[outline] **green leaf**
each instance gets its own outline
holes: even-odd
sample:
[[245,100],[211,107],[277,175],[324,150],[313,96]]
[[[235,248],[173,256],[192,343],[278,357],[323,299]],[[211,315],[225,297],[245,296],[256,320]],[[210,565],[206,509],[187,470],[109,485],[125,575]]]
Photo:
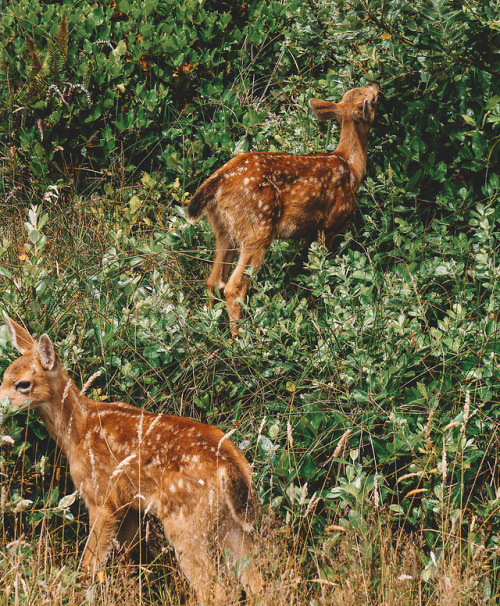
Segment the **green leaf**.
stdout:
[[29,238],[32,243],[35,244],[38,242],[41,236],[41,234],[39,230],[37,229],[31,229],[29,233]]
[[476,126],[476,121],[472,117],[465,114],[461,114],[463,115],[461,116],[466,123],[471,126]]
[[389,510],[396,514],[397,515],[403,515],[405,514],[404,510],[401,505],[395,504],[391,504],[393,505],[389,505]]
[[143,204],[143,200],[136,196],[132,196],[131,200],[130,198],[129,204],[130,210],[132,215],[136,214],[140,209]]
[[59,509],[66,509],[70,507],[75,501],[78,493],[74,491],[74,493],[65,496],[59,501],[58,506]]
[[486,101],[485,109],[488,111],[497,106],[500,102],[500,95],[495,95],[491,98]]

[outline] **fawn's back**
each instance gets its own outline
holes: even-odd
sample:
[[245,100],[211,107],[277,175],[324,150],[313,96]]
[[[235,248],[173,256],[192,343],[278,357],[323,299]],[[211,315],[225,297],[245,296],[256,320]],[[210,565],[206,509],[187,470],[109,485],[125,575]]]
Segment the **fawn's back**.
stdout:
[[267,248],[275,238],[294,238],[309,237],[321,230],[341,232],[355,209],[355,198],[350,184],[351,174],[345,159],[334,154],[320,154],[297,156],[292,154],[256,152],[236,156],[212,176],[217,190],[216,195],[207,197],[205,211],[212,225],[216,225],[219,230],[224,229],[229,236],[233,247],[256,246]]

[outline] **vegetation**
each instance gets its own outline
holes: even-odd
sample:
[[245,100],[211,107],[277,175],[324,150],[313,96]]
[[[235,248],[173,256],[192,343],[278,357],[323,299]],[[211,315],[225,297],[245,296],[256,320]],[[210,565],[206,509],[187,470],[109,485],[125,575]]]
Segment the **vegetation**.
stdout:
[[[191,416],[227,429],[252,463],[261,511],[259,561],[268,580],[267,604],[495,604],[499,596],[500,485],[498,452],[500,444],[500,217],[498,168],[500,152],[500,28],[498,0],[421,0],[322,0],[238,3],[208,0],[11,1],[1,12],[0,149],[0,285],[3,308],[37,334],[50,333],[70,373],[82,385],[99,370],[87,393],[95,398],[132,401],[151,409]],[[318,242],[305,252],[298,242],[275,242],[249,292],[239,340],[231,340],[223,301],[210,308],[204,286],[213,244],[207,223],[187,224],[184,202],[218,165],[243,150],[309,152],[336,148],[337,126],[319,127],[306,108],[310,96],[338,99],[345,90],[371,80],[379,82],[383,93],[370,139],[367,176],[359,191],[357,220],[335,254],[327,254]],[[0,416],[0,604],[149,603],[177,604],[187,592],[167,553],[145,560],[134,576],[115,571],[113,561],[92,594],[81,597],[76,572],[87,520],[57,449],[37,419],[10,411],[4,402]],[[0,327],[0,373],[15,358],[5,327]],[[161,541],[147,520],[144,529],[152,544]]]

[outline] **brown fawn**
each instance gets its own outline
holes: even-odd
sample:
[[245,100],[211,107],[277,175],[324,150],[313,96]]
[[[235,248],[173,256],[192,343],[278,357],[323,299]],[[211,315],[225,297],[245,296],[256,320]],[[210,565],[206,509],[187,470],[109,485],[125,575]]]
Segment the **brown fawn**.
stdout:
[[[277,238],[307,238],[310,244],[322,231],[327,249],[331,249],[336,236],[342,234],[352,220],[356,209],[355,195],[366,168],[368,135],[373,122],[380,88],[378,84],[371,82],[365,86],[347,91],[339,104],[314,98],[308,104],[320,120],[336,119],[341,125],[339,145],[334,152],[308,155],[258,152],[239,154],[206,179],[191,199],[188,206],[188,219],[193,223],[204,211],[216,235],[215,253],[212,271],[207,281],[208,289],[213,295],[215,284],[220,291],[224,290],[232,337],[238,336],[238,321],[243,313],[237,299],[244,299],[248,286],[247,269],[252,268],[254,274],[258,271],[273,240]],[[240,254],[237,264],[228,281],[229,270],[237,250]]]
[[68,459],[71,477],[89,512],[90,534],[83,553],[81,567],[90,578],[105,561],[114,537],[128,551],[137,540],[141,513],[153,513],[162,523],[167,538],[173,546],[180,566],[196,592],[198,600],[205,605],[211,603],[225,605],[229,603],[225,590],[215,582],[216,570],[210,556],[211,545],[227,549],[236,563],[242,557],[247,565],[240,577],[247,594],[257,595],[263,588],[261,574],[249,558],[252,548],[251,533],[255,513],[252,495],[252,469],[242,453],[220,429],[187,418],[153,413],[121,402],[109,403],[95,401],[84,396],[65,372],[50,338],[44,333],[38,342],[22,327],[4,313],[11,341],[22,355],[6,369],[0,389],[0,399],[9,398],[13,407],[20,407],[27,401],[39,414],[49,432]]

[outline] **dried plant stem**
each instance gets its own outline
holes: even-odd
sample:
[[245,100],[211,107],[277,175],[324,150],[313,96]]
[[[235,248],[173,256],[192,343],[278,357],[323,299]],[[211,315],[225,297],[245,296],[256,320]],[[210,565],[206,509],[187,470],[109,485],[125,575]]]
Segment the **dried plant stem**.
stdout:
[[83,396],[86,392],[95,379],[99,377],[102,373],[102,371],[98,370],[100,371],[95,372],[87,381],[82,388],[80,392],[80,396]]

